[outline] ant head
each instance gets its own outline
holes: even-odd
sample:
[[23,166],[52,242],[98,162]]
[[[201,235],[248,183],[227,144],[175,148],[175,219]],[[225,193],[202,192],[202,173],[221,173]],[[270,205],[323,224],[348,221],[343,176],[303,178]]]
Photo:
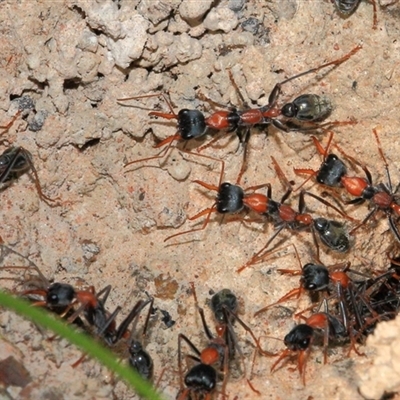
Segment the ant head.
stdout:
[[54,283],[49,287],[47,292],[46,301],[50,307],[64,307],[69,306],[75,297],[76,293],[74,289],[71,285],[63,283]]
[[292,329],[284,338],[284,343],[290,350],[297,351],[301,351],[306,350],[309,346],[314,333],[314,329],[310,326],[306,324],[299,324]]
[[203,136],[207,129],[205,118],[203,113],[197,110],[181,109],[178,114],[178,130],[180,135],[183,140],[189,140],[193,138],[197,138]]
[[337,187],[341,186],[341,180],[347,173],[347,168],[343,162],[334,154],[329,154],[321,165],[316,177],[317,182],[325,185],[331,187]]
[[306,290],[315,291],[320,291],[326,289],[329,284],[329,272],[326,267],[321,265],[308,263],[309,264],[304,265],[303,270],[303,274],[302,279],[303,285]]
[[244,191],[240,186],[234,185],[226,182],[221,184],[218,194],[217,199],[217,212],[222,213],[237,213],[241,211],[244,207],[243,199],[244,197]]

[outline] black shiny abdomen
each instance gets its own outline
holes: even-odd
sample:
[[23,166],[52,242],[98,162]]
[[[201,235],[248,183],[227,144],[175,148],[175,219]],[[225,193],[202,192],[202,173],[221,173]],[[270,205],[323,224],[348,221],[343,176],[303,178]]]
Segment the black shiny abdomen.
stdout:
[[217,321],[221,323],[227,323],[226,318],[226,312],[224,312],[224,309],[228,310],[234,313],[236,312],[238,306],[237,299],[233,292],[229,289],[223,289],[216,293],[211,299],[211,308]]
[[129,361],[129,365],[133,368],[144,378],[148,380],[152,379],[153,373],[153,363],[152,359],[148,353],[144,350],[140,342],[136,341],[133,341],[129,348],[130,356]]
[[323,218],[315,218],[314,221],[314,227],[319,236],[321,241],[328,247],[333,250],[339,252],[346,252],[350,249],[350,244],[349,235],[344,225],[336,221],[330,220]]
[[345,15],[349,15],[353,13],[357,7],[360,2],[360,0],[334,0],[335,4],[336,7],[339,12]]
[[301,121],[320,121],[324,119],[329,116],[332,110],[332,106],[330,102],[327,98],[312,94],[305,94],[298,97],[292,102],[284,105],[281,111],[284,116],[289,118],[293,118],[297,119]]

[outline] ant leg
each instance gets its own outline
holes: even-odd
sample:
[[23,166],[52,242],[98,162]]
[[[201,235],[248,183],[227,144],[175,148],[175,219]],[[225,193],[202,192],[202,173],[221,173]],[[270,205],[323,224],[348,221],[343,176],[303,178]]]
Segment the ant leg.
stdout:
[[272,366],[270,370],[271,374],[272,373],[276,370],[279,363],[284,359],[288,357],[292,354],[292,350],[288,349],[284,349],[281,354],[274,364]]
[[209,340],[212,340],[214,337],[211,332],[206,322],[203,308],[200,307],[198,303],[195,287],[194,283],[192,281],[190,284],[192,289],[192,293],[194,297],[195,303],[195,305],[199,313],[201,318],[204,331]]
[[228,72],[229,78],[232,84],[235,89],[236,93],[238,96],[241,103],[241,107],[244,108],[249,108],[247,102],[245,101],[243,96],[235,80],[234,79],[231,69],[229,69]]
[[5,130],[0,133],[0,136],[2,136],[9,131],[9,130],[20,114],[21,114],[22,110],[18,110],[17,112],[11,120],[6,125],[2,126],[0,126],[0,129],[4,129]]
[[173,142],[181,139],[180,135],[176,134],[167,138],[154,147],[158,148],[167,145],[167,146],[163,149],[155,156],[145,158],[137,160],[131,161],[125,164],[124,167],[125,168],[130,165],[141,162],[150,161],[150,160],[159,159],[164,157],[167,158],[167,153],[169,156],[170,150],[173,148],[171,147]]
[[385,165],[385,168],[388,180],[388,185],[390,193],[393,193],[393,189],[390,175],[389,170],[388,163],[385,157],[383,152],[382,147],[378,134],[377,130],[374,127],[373,132],[373,133],[376,139],[378,147],[378,150],[383,161]]
[[293,289],[287,293],[277,301],[269,305],[264,307],[256,312],[253,317],[255,317],[271,308],[272,307],[291,299],[291,298],[295,297],[298,299],[304,290],[301,286],[300,287]]
[[373,208],[362,221],[360,224],[359,224],[349,232],[351,236],[352,235],[353,235],[356,230],[357,230],[363,225],[376,213],[377,209],[378,208]]
[[377,28],[378,19],[377,18],[377,9],[376,0],[371,0],[373,7],[373,24],[372,29],[376,30]]
[[340,58],[323,64],[317,67],[308,70],[288,78],[279,83],[276,84],[271,93],[269,97],[269,107],[273,107],[276,103],[281,92],[281,87],[285,84],[291,81],[311,73],[317,72],[319,70],[332,65],[338,66],[347,60],[361,49],[362,49],[362,45],[358,45],[352,49],[349,53]]
[[250,334],[255,343],[256,347],[261,354],[265,356],[276,356],[276,354],[274,353],[269,352],[262,349],[259,341],[254,334],[254,333],[250,327],[235,313],[225,307],[224,310],[238,322],[243,328],[246,332]]
[[118,103],[119,102],[127,101],[132,100],[136,100],[146,98],[159,97],[163,97],[170,110],[170,114],[157,112],[152,111],[149,115],[153,115],[168,119],[177,119],[177,116],[173,109],[172,104],[170,99],[168,99],[166,94],[164,93],[156,93],[154,94],[144,95],[125,98],[116,99]]
[[174,234],[164,239],[164,243],[165,242],[175,237],[179,236],[193,232],[198,232],[204,230],[207,226],[210,220],[211,216],[212,213],[217,211],[215,207],[216,207],[216,203],[214,203],[214,205],[210,208],[208,208],[202,211],[196,215],[188,219],[190,220],[194,220],[206,214],[207,214],[207,216],[203,224],[200,228],[188,230]]
[[[105,302],[106,302],[111,291],[112,286],[111,285],[107,285],[106,287],[102,289],[98,292],[96,297],[98,298],[99,303],[101,303],[104,307]],[[100,297],[104,294],[103,298],[101,300]]]
[[31,159],[30,153],[26,150],[21,147],[21,149],[20,147],[22,153],[26,158],[34,177],[34,182],[40,199],[45,202],[45,203],[51,207],[55,207],[60,205],[59,201],[61,200],[59,196],[53,199],[49,197],[43,193],[37,172],[35,167]]
[[306,194],[322,203],[323,204],[331,208],[341,215],[343,217],[349,220],[354,222],[357,221],[357,220],[349,216],[344,212],[340,210],[332,204],[326,200],[317,195],[314,194],[310,192],[304,191],[301,192],[305,194]]
[[288,198],[292,191],[293,190],[291,185],[289,181],[276,160],[272,155],[271,157],[273,166],[278,177],[283,184],[287,191],[283,197],[282,196],[281,203],[282,203]]
[[248,157],[249,149],[248,143],[250,138],[250,129],[248,126],[244,135],[244,139],[241,143],[243,147],[243,157],[242,164],[238,177],[235,184],[239,185],[243,175],[247,169],[247,161]]
[[272,236],[267,242],[265,246],[254,255],[249,261],[239,268],[239,269],[235,272],[240,273],[245,269],[254,264],[263,260],[263,259],[270,253],[262,254],[269,246],[272,242],[279,234],[283,229],[286,225],[282,225]]
[[[193,352],[197,354],[198,357],[200,357],[201,353],[191,341],[191,340],[184,335],[184,334],[180,333],[178,336],[178,367],[179,373],[180,387],[180,391],[184,390],[183,372],[182,365],[182,346],[181,344],[182,340],[186,342]],[[195,357],[192,358],[196,359]]]

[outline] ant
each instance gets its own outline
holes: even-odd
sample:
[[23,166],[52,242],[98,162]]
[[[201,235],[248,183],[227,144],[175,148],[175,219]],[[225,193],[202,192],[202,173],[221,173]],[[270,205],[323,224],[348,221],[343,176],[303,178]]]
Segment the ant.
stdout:
[[[214,294],[211,300],[211,306],[217,325],[216,327],[217,337],[212,334],[205,320],[204,310],[199,306],[194,284],[191,283],[192,291],[195,301],[196,307],[200,315],[204,331],[209,341],[209,345],[204,350],[200,352],[192,342],[185,335],[180,334],[178,339],[179,371],[181,381],[180,384],[180,400],[186,399],[189,393],[197,393],[206,394],[206,400],[210,397],[216,386],[218,374],[213,365],[219,363],[220,367],[223,372],[223,379],[222,392],[225,396],[225,389],[229,366],[229,361],[233,359],[236,348],[243,358],[243,356],[237,342],[236,336],[233,330],[233,322],[236,321],[251,335],[259,352],[264,355],[271,356],[275,355],[260,348],[259,342],[251,330],[236,314],[238,305],[236,296],[228,289],[224,289]],[[198,363],[187,372],[184,380],[187,387],[185,390],[182,379],[183,375],[182,370],[182,357],[181,344],[183,339],[197,356],[187,356]],[[248,380],[251,389],[255,390],[252,386]]]
[[[354,13],[358,6],[361,1],[362,0],[334,0],[334,3],[336,8],[341,15],[347,17]],[[372,29],[376,30],[377,28],[377,11],[376,0],[371,0],[373,7],[373,24]]]
[[[153,157],[128,162],[125,167],[137,162],[161,158],[167,154],[172,142],[179,140],[188,140],[204,136],[210,129],[218,131],[236,132],[241,143],[247,144],[250,134],[249,128],[255,125],[274,125],[277,129],[289,132],[323,128],[325,124],[308,127],[304,127],[283,122],[277,118],[281,115],[290,118],[296,118],[301,121],[317,121],[327,116],[331,107],[327,101],[315,95],[304,95],[297,98],[291,103],[285,104],[282,108],[276,107],[281,93],[282,86],[289,82],[332,65],[337,66],[344,62],[360,50],[362,46],[358,45],[347,54],[340,58],[321,65],[288,78],[276,84],[269,95],[268,104],[260,108],[240,111],[235,108],[229,111],[219,110],[207,118],[199,110],[182,109],[176,115],[171,104],[164,93],[160,93],[119,99],[117,101],[135,100],[152,97],[163,97],[169,108],[171,113],[153,111],[148,114],[170,120],[173,119],[177,120],[177,133],[163,140],[156,147],[168,146],[157,155]],[[247,149],[245,149],[243,163],[239,176],[238,183],[245,170]],[[355,124],[351,122],[335,122],[327,123],[328,126]],[[215,142],[219,137],[213,139],[206,145],[197,150],[200,151]],[[244,135],[237,131],[244,127],[246,131]],[[244,104],[243,98],[238,90],[238,92]],[[232,81],[231,72],[229,72]]]
[[[336,187],[343,186],[348,193],[356,198],[346,203],[349,204],[360,204],[366,201],[370,202],[372,209],[358,226],[352,229],[351,234],[363,225],[379,210],[383,211],[387,216],[389,222],[389,226],[397,240],[400,241],[400,232],[396,225],[396,219],[400,214],[400,205],[396,203],[397,197],[397,187],[394,191],[391,181],[388,164],[383,152],[379,137],[376,129],[373,129],[373,133],[376,139],[380,155],[383,160],[388,180],[388,184],[381,183],[373,186],[371,173],[365,165],[360,166],[365,171],[366,178],[348,176],[346,167],[340,159],[336,155],[332,154],[327,155],[329,147],[332,141],[333,133],[330,134],[327,147],[324,149],[317,139],[313,137],[313,140],[318,152],[325,158],[319,170],[315,171],[310,169],[294,169],[296,174],[306,174],[311,176],[316,176],[318,182],[331,187]],[[356,162],[352,157],[346,155],[351,161]]]
[[[277,271],[283,274],[288,274],[292,276],[301,275],[299,287],[291,290],[275,302],[261,309],[254,314],[254,317],[266,311],[272,307],[287,301],[295,297],[299,298],[300,296],[305,290],[310,292],[310,294],[325,291],[327,291],[329,295],[331,283],[335,286],[339,284],[346,288],[349,286],[350,279],[345,272],[349,270],[350,265],[349,263],[341,264],[337,264],[327,267],[321,264],[311,263],[307,263],[298,270],[281,269],[277,269]],[[297,260],[301,267],[301,262],[295,245],[290,245],[293,246],[295,251]],[[337,271],[338,267],[341,269]]]
[[[335,264],[328,267],[321,264],[308,263],[299,270],[278,269],[282,274],[301,275],[300,286],[288,292],[277,301],[257,311],[254,316],[256,316],[266,311],[273,306],[280,304],[294,297],[299,298],[302,292],[306,289],[311,295],[324,291],[331,297],[323,299],[325,301],[334,298],[338,301],[338,305],[340,309],[344,325],[348,331],[352,346],[350,350],[354,349],[358,355],[359,353],[354,345],[355,337],[354,330],[359,331],[371,325],[371,321],[381,320],[380,313],[375,311],[370,295],[368,295],[366,288],[378,282],[383,277],[380,277],[372,281],[370,277],[366,280],[356,281],[349,276],[349,272],[359,275],[364,275],[350,269],[350,263]],[[313,308],[312,306],[296,315],[301,315],[306,311]],[[294,246],[297,258],[300,263],[296,247]],[[336,293],[331,295],[332,290]]]
[[[104,307],[111,290],[110,284],[96,294],[92,286],[87,290],[77,290],[70,284],[57,282],[50,284],[35,263],[9,247],[1,244],[3,259],[7,254],[11,253],[28,260],[30,266],[8,266],[2,268],[13,269],[33,270],[37,273],[37,277],[32,277],[23,281],[24,285],[34,284],[36,288],[23,291],[21,295],[30,298],[34,295],[33,306],[45,307],[63,317],[67,317],[68,323],[77,322],[82,326],[81,321],[78,317],[82,313],[90,326],[96,328],[96,335],[101,338],[110,346],[114,345],[123,338],[127,338],[131,334],[128,329],[129,325],[139,317],[140,313],[146,306],[150,305],[143,332],[145,336],[154,300],[151,296],[147,301],[139,300],[117,329],[115,318],[122,308],[118,306],[113,313],[109,313]],[[128,342],[129,364],[144,378],[151,379],[153,372],[153,362],[151,357],[143,348],[140,342],[131,337]],[[83,356],[73,364],[74,368],[81,363],[85,356]],[[41,296],[43,300],[38,300],[36,296]],[[80,305],[75,310],[74,305]]]
[[273,241],[279,234],[285,228],[295,231],[311,230],[313,240],[317,250],[317,257],[319,260],[319,246],[316,237],[317,233],[324,245],[337,252],[347,252],[350,246],[350,240],[345,228],[341,223],[323,218],[314,218],[309,214],[305,212],[305,194],[309,195],[337,212],[342,216],[348,219],[352,219],[330,203],[316,195],[309,192],[301,191],[299,196],[298,211],[289,206],[284,203],[293,191],[288,180],[279,166],[275,158],[271,156],[272,162],[275,170],[281,181],[285,183],[287,190],[279,202],[271,201],[271,188],[268,186],[268,192],[264,202],[260,201],[258,205],[258,209],[270,217],[275,224],[276,231],[270,238],[261,250],[260,250],[245,264],[237,270],[238,274],[246,268],[263,259],[267,253],[267,249]]
[[9,147],[0,156],[0,189],[4,190],[7,187],[11,185],[13,181],[17,180],[20,176],[29,171],[33,173],[34,182],[40,199],[50,206],[55,206],[59,203],[53,203],[60,199],[59,198],[53,199],[44,194],[42,190],[36,169],[34,166],[31,153],[22,147]]
[[284,344],[288,347],[280,353],[281,354],[271,368],[271,373],[275,370],[280,362],[294,353],[298,354],[297,368],[299,369],[300,376],[302,379],[303,385],[305,385],[305,373],[307,357],[315,337],[321,330],[323,333],[324,359],[324,364],[327,364],[327,351],[330,340],[343,341],[347,336],[347,330],[341,321],[327,312],[318,312],[305,319],[305,323],[296,325],[284,338]]
[[[218,192],[217,198],[212,207],[203,210],[194,216],[189,218],[189,220],[194,220],[206,215],[203,225],[199,228],[177,233],[166,238],[164,241],[168,241],[172,238],[189,233],[204,230],[208,224],[213,212],[217,212],[221,214],[235,214],[240,212],[245,209],[253,211],[262,216],[269,216],[278,225],[278,230],[271,239],[271,242],[285,226],[289,226],[291,229],[300,230],[314,224],[314,228],[320,236],[322,241],[329,247],[337,251],[347,251],[349,246],[348,238],[341,224],[321,218],[314,219],[308,214],[304,214],[304,195],[306,194],[320,201],[324,204],[331,207],[343,216],[348,217],[335,207],[325,200],[309,192],[305,192],[301,194],[299,204],[301,211],[297,212],[283,203],[290,195],[292,191],[290,185],[275,159],[271,157],[275,169],[280,177],[286,181],[288,189],[279,203],[272,199],[272,189],[270,184],[263,184],[250,187],[244,190],[240,186],[225,182],[218,187],[198,180],[193,181],[210,190]],[[267,187],[267,195],[259,193],[246,193],[257,190],[263,187]],[[221,160],[222,168],[219,182],[221,182],[224,169],[224,162]]]

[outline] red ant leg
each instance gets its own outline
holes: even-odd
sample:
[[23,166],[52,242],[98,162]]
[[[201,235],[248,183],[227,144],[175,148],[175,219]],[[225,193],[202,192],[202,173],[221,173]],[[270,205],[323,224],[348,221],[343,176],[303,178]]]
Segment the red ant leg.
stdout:
[[301,286],[297,288],[293,289],[286,294],[277,301],[257,311],[254,315],[254,317],[266,311],[270,308],[274,306],[284,302],[294,297],[298,299],[303,292],[304,290]]
[[4,129],[4,131],[0,133],[0,136],[2,136],[9,131],[9,130],[18,117],[21,113],[23,111],[19,110],[17,112],[7,124],[3,126],[0,126],[0,129]]
[[156,93],[154,94],[137,96],[117,99],[117,102],[142,99],[145,98],[159,97],[163,97],[170,110],[170,114],[165,113],[161,113],[152,111],[149,115],[154,115],[159,116],[163,118],[170,119],[177,119],[177,116],[173,109],[171,102],[168,99],[165,93]]
[[305,377],[306,367],[307,355],[308,357],[307,351],[303,350],[301,351],[299,351],[298,360],[298,367],[301,378],[304,386],[306,385],[306,381]]
[[293,354],[292,350],[288,349],[284,349],[279,357],[272,366],[270,370],[271,374],[272,373],[276,370],[278,364],[284,359],[288,357]]
[[308,74],[312,73],[329,66],[332,65],[338,66],[347,60],[361,49],[362,49],[362,45],[358,45],[352,49],[349,53],[340,58],[321,65],[298,74],[294,76],[290,77],[283,81],[275,85],[269,97],[269,108],[265,116],[269,117],[268,113],[269,109],[271,109],[275,106],[281,91],[281,86],[286,83],[301,77]]
[[279,234],[283,229],[286,226],[281,226],[272,236],[267,242],[262,249],[257,252],[250,260],[235,272],[240,273],[245,269],[263,260],[268,254],[269,253],[262,255],[262,254],[269,246],[272,242]]
[[167,154],[169,154],[169,150],[171,150],[171,146],[173,142],[178,140],[181,139],[180,135],[174,135],[165,139],[160,143],[153,147],[158,148],[167,145],[164,149],[155,156],[149,157],[142,159],[131,161],[125,164],[124,168],[128,166],[139,162],[143,162],[151,160],[163,158],[163,157],[167,158]]

